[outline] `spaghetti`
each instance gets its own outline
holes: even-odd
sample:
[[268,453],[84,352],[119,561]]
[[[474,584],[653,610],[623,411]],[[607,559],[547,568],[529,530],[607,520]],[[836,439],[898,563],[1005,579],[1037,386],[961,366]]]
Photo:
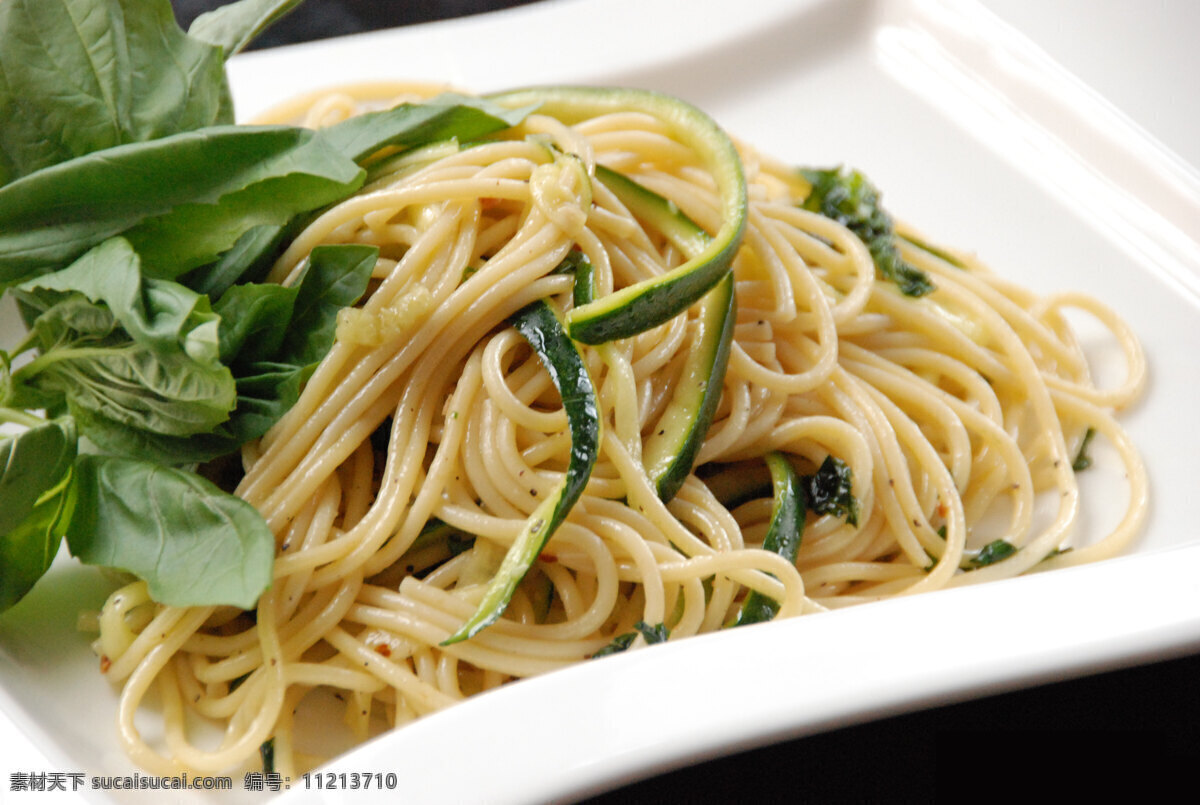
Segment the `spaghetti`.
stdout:
[[[381,249],[368,296],[340,322],[338,341],[307,384],[299,402],[268,435],[244,448],[239,495],[259,508],[279,540],[273,583],[254,610],[159,607],[138,582],[114,592],[102,611],[99,645],[111,679],[122,682],[119,737],[136,764],[155,773],[212,772],[253,764],[264,741],[273,740],[276,769],[295,776],[317,762],[293,728],[294,710],[312,690],[337,691],[354,740],[427,714],[481,691],[587,659],[639,624],[663,625],[673,639],[728,626],[751,592],[776,602],[780,618],[1099,559],[1127,547],[1145,517],[1146,473],[1113,413],[1137,399],[1146,373],[1138,342],[1112,311],[1077,293],[1038,297],[1005,281],[972,259],[928,247],[910,230],[899,228],[899,257],[928,276],[937,290],[915,299],[879,277],[869,248],[845,226],[802,205],[812,186],[801,174],[739,144],[749,201],[745,234],[732,265],[738,305],[719,404],[690,474],[664,503],[643,461],[647,445],[661,427],[698,341],[698,306],[638,335],[580,349],[600,407],[599,451],[583,494],[516,588],[501,619],[466,640],[442,645],[473,613],[511,544],[565,473],[573,443],[559,395],[543,363],[508,320],[537,299],[570,310],[575,278],[556,270],[573,255],[591,263],[596,298],[664,274],[687,260],[679,245],[637,217],[597,175],[598,164],[666,199],[704,231],[717,232],[724,221],[719,189],[693,147],[673,136],[669,122],[641,111],[615,111],[570,123],[536,112],[520,127],[483,143],[438,145],[376,162],[367,188],[313,220],[274,265],[272,281],[293,282],[315,245],[362,242]],[[767,454],[783,454],[799,473],[812,473],[831,455],[847,467],[858,517],[809,513],[795,562],[763,547],[772,511],[771,494],[726,494],[757,472]],[[1117,448],[1130,484],[1127,511],[1106,539],[1068,550],[1080,503],[1072,462],[1090,428]],[[1118,389],[1098,389],[1063,313],[1071,308],[1093,315],[1112,332],[1126,355],[1127,378]],[[320,127],[343,119],[405,89],[375,87],[308,97],[276,112],[276,120]],[[155,690],[166,718],[161,740],[142,736],[134,716]],[[224,725],[214,746],[194,736],[196,717]],[[1009,546],[1002,561],[983,561],[984,546]],[[1050,517],[1035,514],[1035,498],[1055,501]]]

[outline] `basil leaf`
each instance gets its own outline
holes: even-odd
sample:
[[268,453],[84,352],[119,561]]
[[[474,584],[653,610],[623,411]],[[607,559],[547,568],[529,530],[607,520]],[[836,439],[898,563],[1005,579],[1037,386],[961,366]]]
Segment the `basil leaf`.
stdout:
[[61,544],[61,533],[55,528],[67,503],[67,492],[77,441],[73,422],[68,418],[43,424],[16,435],[0,437],[0,577],[0,612],[11,606],[24,596],[49,567]]
[[93,303],[104,305],[115,320],[132,339],[160,351],[182,350],[191,356],[209,363],[218,360],[218,317],[212,312],[207,298],[177,283],[144,277],[143,260],[127,240],[113,238],[94,248],[65,269],[25,282],[16,290],[28,306],[37,292],[58,292],[48,298],[61,298],[61,294],[80,293]]
[[183,466],[210,460],[235,451],[242,444],[229,433],[229,422],[225,422],[208,432],[185,436],[167,435],[131,425],[115,421],[83,407],[77,406],[70,409],[71,415],[76,421],[80,432],[104,451],[122,457],[155,462],[168,466]]
[[390,109],[355,116],[320,131],[319,136],[334,148],[358,163],[385,147],[392,146],[408,148],[454,138],[464,141],[475,139],[519,124],[535,107],[508,109],[486,100],[450,93],[445,93],[422,103],[398,105]]
[[275,225],[257,225],[244,232],[230,249],[216,261],[192,271],[179,279],[188,287],[216,299],[237,283],[259,281],[266,275],[275,259],[282,253],[289,227]]
[[77,459],[75,484],[78,500],[65,533],[72,553],[84,563],[127,570],[147,582],[152,599],[171,606],[230,605],[250,609],[271,582],[275,540],[262,517],[250,504],[224,492],[199,476],[142,461],[84,454]]
[[124,233],[156,276],[169,278],[216,259],[253,226],[285,223],[294,215],[345,197],[360,186],[365,173],[308,130],[285,127],[218,126],[138,144],[120,146],[49,167],[0,188],[0,287],[61,267],[110,236]]
[[55,164],[118,145],[144,141],[220,123],[233,123],[220,49],[186,36],[178,27],[169,0],[4,0],[0,5],[0,185]]
[[379,254],[378,247],[353,244],[317,246],[311,253],[299,283],[293,316],[281,351],[276,359],[296,364],[305,364],[319,362],[333,345],[338,311],[357,302],[365,292]]
[[62,395],[71,411],[81,415],[81,424],[100,418],[122,425],[174,436],[187,436],[208,431],[227,419],[236,402],[233,376],[221,362],[218,349],[218,319],[209,308],[208,299],[173,282],[141,278],[141,262],[126,241],[115,237],[92,250],[66,269],[23,284],[15,292],[25,312],[38,311],[33,327],[43,354],[12,374],[12,383]]
[[0,537],[0,612],[17,603],[49,569],[61,545],[62,535],[59,526],[71,504],[69,473],[57,486],[47,491],[19,524]]
[[188,28],[188,36],[221,47],[226,59],[239,52],[268,27],[291,10],[300,4],[301,0],[240,0],[199,15]]
[[27,430],[19,434],[0,437],[0,535],[5,535],[14,529],[33,511],[43,494],[59,483],[69,470],[74,460],[77,440],[74,424],[70,419],[59,419]]
[[311,375],[317,364],[298,365],[282,363],[262,362],[251,365],[244,370],[245,374],[237,378],[238,402],[237,407],[227,427],[234,441],[233,449],[245,442],[263,435],[298,401],[303,385]]
[[219,338],[221,360],[230,365],[235,359],[247,363],[271,358],[281,347],[293,314],[299,288],[270,284],[246,284],[233,286],[223,294],[214,306],[214,311],[220,318]]
[[356,302],[364,294],[379,253],[378,247],[352,244],[318,246],[312,251],[297,286],[287,288],[270,284],[235,285],[220,298],[215,309],[221,317],[221,350],[223,361],[233,366],[239,401],[224,432],[232,441],[229,450],[264,434],[298,399],[303,385],[335,341],[337,311]]

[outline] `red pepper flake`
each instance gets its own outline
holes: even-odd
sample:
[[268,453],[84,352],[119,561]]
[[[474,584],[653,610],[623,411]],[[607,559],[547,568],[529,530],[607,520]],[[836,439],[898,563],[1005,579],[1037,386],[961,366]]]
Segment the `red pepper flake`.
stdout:
[[549,563],[557,563],[557,558],[553,555],[543,553],[538,555],[538,560],[542,562]]
[[111,668],[112,662],[107,655],[100,655],[100,673],[106,673]]
[[386,658],[390,657],[392,653],[389,645],[385,643],[382,643],[375,646],[375,652]]

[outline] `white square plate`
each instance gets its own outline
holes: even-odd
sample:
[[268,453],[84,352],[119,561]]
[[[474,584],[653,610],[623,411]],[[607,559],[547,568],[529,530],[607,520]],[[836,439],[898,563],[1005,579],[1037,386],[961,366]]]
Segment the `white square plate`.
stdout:
[[[1152,514],[1133,555],[1099,564],[690,639],[510,685],[369,743],[332,764],[335,771],[396,771],[405,801],[517,803],[579,796],[673,764],[919,707],[1185,651],[1200,643],[1200,544],[1188,500],[1196,487],[1191,466],[1200,451],[1200,429],[1184,419],[1200,389],[1200,363],[1192,353],[1200,318],[1200,174],[1166,151],[975,3],[950,0],[876,2],[562,0],[506,12],[249,54],[230,62],[236,102],[243,118],[297,92],[347,81],[387,78],[428,79],[482,92],[535,82],[648,86],[685,97],[760,150],[801,165],[854,164],[884,190],[889,209],[939,242],[975,251],[1000,272],[1038,291],[1084,289],[1121,311],[1142,339],[1152,368],[1147,397],[1123,419],[1149,466]],[[134,771],[113,740],[116,698],[74,624],[74,612],[102,601],[103,583],[92,571],[61,562],[25,603],[0,618],[0,744],[20,745],[3,770],[50,769],[112,775]],[[1099,469],[1087,480],[1085,528],[1100,530],[1122,501],[1108,499],[1102,450]],[[1112,351],[1096,343],[1102,373],[1114,370]],[[121,792],[115,801],[155,801],[147,792]],[[288,799],[319,798],[295,780]],[[11,316],[1,322],[0,338],[13,339]]]

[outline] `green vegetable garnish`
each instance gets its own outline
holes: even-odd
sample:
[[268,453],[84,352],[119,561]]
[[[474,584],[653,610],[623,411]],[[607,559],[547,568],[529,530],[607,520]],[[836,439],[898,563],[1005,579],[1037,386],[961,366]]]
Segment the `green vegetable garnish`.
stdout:
[[804,477],[809,507],[818,514],[831,514],[844,517],[849,524],[858,525],[858,503],[852,493],[852,471],[843,461],[830,455],[823,462],[814,475]]
[[[771,474],[773,493],[772,514],[763,546],[764,550],[773,551],[794,564],[800,546],[804,528],[807,503],[804,484],[782,453],[772,452],[765,457]],[[771,620],[779,612],[780,603],[753,590],[747,596],[735,625],[742,625]]]
[[[178,27],[169,0],[3,0],[0,4],[0,290],[14,297],[30,334],[10,351],[0,350],[0,420],[29,429],[0,441],[0,611],[18,601],[46,571],[65,534],[71,553],[86,563],[122,568],[142,577],[159,603],[252,606],[270,581],[275,539],[254,508],[189,471],[195,464],[232,453],[267,430],[294,404],[311,372],[331,347],[338,311],[361,298],[379,253],[375,246],[318,246],[290,287],[260,283],[269,265],[310,217],[361,188],[371,157],[444,140],[473,140],[518,123],[529,111],[451,95],[362,116],[318,132],[293,126],[235,126],[224,62],[299,0],[241,0],[199,17],[186,34]],[[89,455],[76,455],[79,437],[90,440]]]
[[634,626],[635,632],[623,633],[614,637],[610,643],[593,654],[592,659],[622,652],[630,647],[640,633],[648,645],[666,642],[669,638],[669,631],[665,625],[661,623],[652,626],[643,621],[638,621]]
[[443,645],[448,645],[468,639],[497,620],[506,608],[515,590],[557,528],[561,525],[582,493],[599,453],[601,421],[596,393],[579,348],[567,335],[559,315],[549,301],[542,300],[526,307],[513,316],[512,323],[531,346],[549,373],[561,397],[566,414],[571,438],[570,458],[564,477],[553,492],[535,509],[505,556],[476,611]]
[[1093,461],[1087,452],[1091,442],[1096,433],[1094,428],[1089,427],[1085,433],[1076,456],[1072,464],[1072,469],[1077,472],[1082,471],[1088,468],[1092,465]]
[[800,169],[800,173],[813,187],[802,205],[804,209],[817,212],[847,227],[866,245],[881,276],[895,283],[905,295],[919,297],[932,292],[936,288],[924,272],[903,261],[896,246],[892,219],[880,204],[880,194],[861,172],[838,167],[830,169]]
[[1002,539],[997,539],[983,547],[978,554],[967,561],[971,569],[981,568],[1003,560],[1016,553],[1018,549],[1010,543]]

